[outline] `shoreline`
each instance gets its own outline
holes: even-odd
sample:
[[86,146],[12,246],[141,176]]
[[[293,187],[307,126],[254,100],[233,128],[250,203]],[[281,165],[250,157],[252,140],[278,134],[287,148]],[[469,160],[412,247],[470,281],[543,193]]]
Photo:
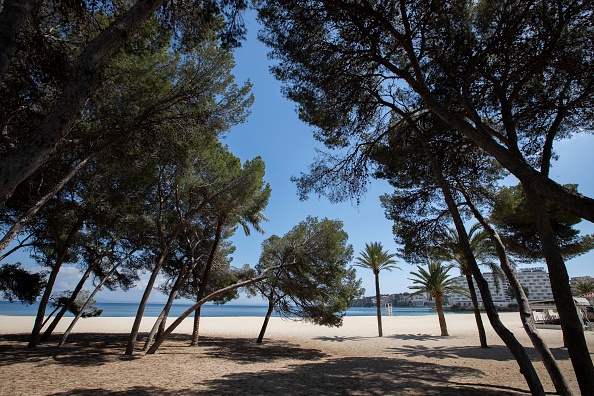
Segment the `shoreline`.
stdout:
[[[262,344],[255,344],[264,317],[209,317],[200,319],[201,336],[198,347],[188,347],[193,318],[186,319],[154,355],[143,355],[138,351],[131,360],[122,354],[134,318],[89,318],[80,320],[65,347],[59,348],[54,345],[69,321],[59,325],[51,342],[34,349],[26,349],[27,334],[31,331],[34,317],[0,317],[0,395],[111,395],[134,394],[185,395],[261,394],[306,395],[310,394],[343,395],[397,394],[402,395],[530,395],[529,390],[512,355],[492,329],[486,315],[482,315],[490,348],[480,348],[473,315],[447,315],[446,319],[450,336],[441,338],[437,316],[382,316],[384,337],[377,337],[377,319],[369,316],[345,316],[342,328],[331,328],[272,317]],[[554,393],[554,387],[521,325],[519,314],[511,312],[501,312],[500,319],[528,351],[547,393]],[[559,330],[539,330],[574,390],[578,390],[570,361]],[[155,319],[147,317],[142,321],[139,348]],[[586,338],[590,351],[594,351],[594,332],[587,331]]]

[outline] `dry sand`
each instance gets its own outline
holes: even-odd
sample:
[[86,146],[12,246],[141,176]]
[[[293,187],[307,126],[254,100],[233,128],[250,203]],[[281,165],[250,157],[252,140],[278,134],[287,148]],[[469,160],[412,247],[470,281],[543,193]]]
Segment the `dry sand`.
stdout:
[[[133,318],[93,318],[80,321],[68,344],[61,348],[56,347],[57,338],[35,349],[26,349],[27,336],[35,318],[0,316],[0,395],[238,395],[489,395],[528,395],[529,391],[514,359],[484,317],[490,349],[479,349],[474,319],[471,314],[450,314],[446,316],[450,337],[440,337],[437,316],[383,317],[384,337],[378,338],[376,317],[345,317],[342,328],[327,328],[305,323],[271,318],[263,345],[254,344],[263,318],[246,317],[234,318],[202,318],[200,347],[188,347],[191,320],[186,320],[155,355],[136,354],[133,358],[124,357],[123,351]],[[554,389],[522,327],[517,313],[501,313],[502,320],[526,348],[533,361],[547,392],[554,393]],[[554,354],[576,393],[578,389],[559,330],[540,330],[541,334]],[[586,336],[590,351],[594,351],[594,332],[587,331]],[[155,318],[145,318],[140,331],[147,332]],[[58,335],[65,327],[57,327]]]

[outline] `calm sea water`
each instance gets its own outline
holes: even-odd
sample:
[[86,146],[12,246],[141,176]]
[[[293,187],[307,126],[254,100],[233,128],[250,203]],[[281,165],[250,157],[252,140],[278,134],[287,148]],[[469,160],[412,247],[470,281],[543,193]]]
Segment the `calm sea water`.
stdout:
[[[244,305],[230,304],[220,305],[208,304],[202,306],[201,313],[202,317],[230,317],[253,316],[265,316],[267,308],[265,305]],[[95,303],[96,307],[103,310],[102,317],[133,317],[137,314],[138,303]],[[6,301],[0,301],[0,315],[13,316],[35,316],[37,313],[38,303],[27,306],[18,302],[11,303]],[[437,314],[429,308],[393,308],[393,315],[398,316],[411,316],[434,315]],[[348,308],[346,316],[376,316],[376,308]],[[153,303],[149,303],[145,310],[144,316],[149,317],[155,317],[159,315],[162,309],[164,304]],[[171,309],[170,316],[178,316],[192,305],[188,303],[177,303]],[[46,314],[50,313],[52,309],[48,308]],[[386,315],[385,308],[382,313]]]

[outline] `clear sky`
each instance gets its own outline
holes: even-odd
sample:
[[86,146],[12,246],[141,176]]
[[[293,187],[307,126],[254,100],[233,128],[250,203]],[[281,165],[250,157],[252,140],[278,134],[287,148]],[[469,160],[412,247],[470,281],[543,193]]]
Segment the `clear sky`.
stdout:
[[[251,79],[255,101],[251,109],[252,113],[245,124],[233,128],[224,141],[235,155],[244,160],[260,155],[266,163],[266,179],[271,185],[272,195],[265,214],[271,220],[262,224],[266,232],[263,236],[254,232],[247,238],[239,230],[233,241],[237,248],[233,262],[235,266],[257,263],[260,254],[262,241],[274,234],[283,235],[309,215],[341,220],[357,255],[368,242],[381,242],[385,248],[392,252],[397,252],[391,231],[391,222],[386,219],[377,197],[391,190],[385,181],[373,181],[366,197],[357,206],[353,203],[330,204],[326,199],[315,196],[304,202],[299,200],[296,187],[289,179],[306,171],[316,155],[315,148],[323,148],[312,138],[312,128],[299,121],[295,110],[296,106],[281,95],[281,84],[271,76],[268,69],[271,63],[267,58],[267,48],[257,40],[258,25],[253,18],[247,18],[248,38],[241,48],[236,51],[236,80],[240,82]],[[552,169],[551,177],[561,183],[578,183],[583,194],[594,198],[594,157],[592,153],[594,137],[581,133],[570,140],[557,143],[556,150],[560,157]],[[407,278],[414,267],[401,261],[399,265],[403,269],[380,273],[381,293],[405,292],[411,283]],[[569,261],[567,265],[570,276],[594,276],[594,253],[590,253]],[[138,286],[128,292],[101,292],[97,298],[104,301],[139,301],[146,281],[141,281]],[[58,280],[55,290],[72,289],[79,275],[78,269],[65,266]],[[368,270],[357,268],[358,275],[362,280],[367,295],[374,295],[373,274]],[[585,232],[594,234],[594,225],[584,220],[580,228]],[[248,300],[242,297],[237,303],[261,304],[261,299]],[[165,297],[154,291],[150,301],[162,301]],[[545,263],[536,263],[530,266],[545,266]]]

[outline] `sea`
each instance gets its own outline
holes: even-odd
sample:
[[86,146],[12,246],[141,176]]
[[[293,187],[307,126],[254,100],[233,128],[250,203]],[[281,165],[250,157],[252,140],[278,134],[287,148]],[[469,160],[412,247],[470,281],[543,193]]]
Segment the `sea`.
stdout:
[[[201,309],[201,317],[243,317],[254,316],[261,317],[265,316],[267,309],[267,305],[251,305],[229,304],[220,305],[210,304],[204,304]],[[138,303],[122,302],[98,302],[93,305],[103,311],[100,317],[135,317],[138,309]],[[7,316],[36,316],[39,304],[35,303],[30,305],[26,305],[19,302],[0,301],[0,315]],[[395,316],[414,316],[437,315],[431,308],[421,307],[405,307],[407,308],[394,307],[391,312]],[[346,316],[376,316],[376,309],[372,307],[351,307],[346,312]],[[160,303],[148,303],[144,313],[144,317],[158,317],[164,305]],[[178,316],[193,304],[180,302],[173,305],[169,315],[171,317]],[[48,307],[45,314],[49,314],[52,310],[52,307]],[[382,308],[382,315],[387,315],[386,310]],[[74,316],[69,313],[65,316]],[[278,316],[276,313],[272,316]]]

